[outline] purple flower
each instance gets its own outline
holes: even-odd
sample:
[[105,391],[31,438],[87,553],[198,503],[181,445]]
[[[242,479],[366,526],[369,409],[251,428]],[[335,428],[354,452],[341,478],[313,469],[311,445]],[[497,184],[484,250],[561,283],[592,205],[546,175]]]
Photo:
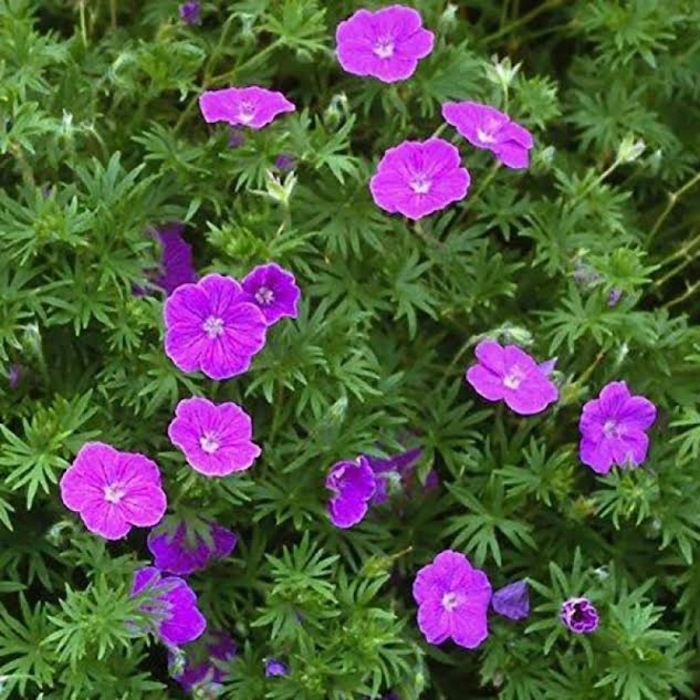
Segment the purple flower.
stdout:
[[240,88],[229,88],[220,90],[204,92],[199,99],[200,110],[206,122],[210,123],[223,121],[235,126],[244,126],[254,129],[259,129],[271,123],[279,114],[295,111],[295,105],[284,97],[282,93],[256,86]]
[[491,606],[495,612],[504,617],[514,620],[520,620],[528,617],[530,608],[529,603],[529,590],[527,580],[520,580],[509,584],[494,592],[491,601]]
[[168,297],[178,286],[196,281],[196,277],[192,259],[192,249],[182,236],[184,225],[179,223],[172,223],[158,228],[155,232],[162,246],[161,263],[161,273],[152,281],[158,286],[163,289]]
[[386,151],[378,165],[369,185],[375,203],[389,213],[400,213],[415,221],[466,197],[470,182],[470,175],[466,168],[460,167],[460,154],[456,147],[441,138],[431,138],[425,141],[407,141]]
[[200,14],[201,10],[200,3],[196,1],[182,3],[179,8],[179,14],[181,19],[188,25],[195,25],[200,24],[201,20]]
[[369,455],[363,455],[374,472],[376,484],[375,492],[371,500],[371,504],[384,504],[389,498],[390,483],[395,480],[407,483],[413,475],[414,468],[421,456],[422,452],[421,448],[414,448],[393,457],[385,458],[380,458]]
[[141,611],[151,615],[157,632],[160,638],[166,645],[175,647],[196,640],[206,629],[206,620],[197,607],[197,596],[183,579],[175,576],[163,576],[157,568],[149,566],[140,569],[135,572],[131,590],[131,596],[144,593],[150,593],[150,600],[140,607]]
[[450,638],[458,645],[470,649],[478,647],[488,636],[487,615],[492,589],[485,572],[473,568],[466,555],[450,550],[445,550],[436,556],[432,563],[419,570],[413,584],[413,596],[418,605],[418,626],[429,643],[438,645]]
[[244,144],[246,140],[244,135],[243,130],[238,127],[230,126],[229,129],[229,135],[228,144],[230,148],[237,148]]
[[328,508],[329,517],[335,526],[343,529],[348,528],[360,522],[368,512],[368,504],[375,491],[376,485],[375,475],[366,458],[360,456],[355,462],[349,461],[342,461],[334,464],[327,476],[325,486],[334,494],[329,501]]
[[[190,692],[196,687],[212,684],[221,684],[227,679],[228,675],[222,667],[229,663],[237,654],[237,647],[229,633],[223,630],[208,631],[193,644],[188,646],[184,652],[185,660],[184,667],[171,672],[172,677],[176,679],[186,692]],[[168,654],[171,668],[175,663],[183,650],[168,649]]]
[[501,346],[496,340],[482,340],[476,347],[475,354],[479,363],[468,368],[466,375],[467,382],[484,398],[490,401],[504,400],[508,408],[521,415],[532,415],[545,410],[548,405],[558,399],[558,389],[537,364],[533,358],[515,345]]
[[563,624],[576,634],[588,634],[593,632],[597,629],[599,622],[599,617],[596,609],[587,598],[583,597],[571,598],[563,603],[560,612],[560,618]]
[[296,158],[290,154],[282,153],[275,158],[274,164],[275,168],[284,173],[293,170],[296,165]]
[[201,397],[193,397],[179,401],[176,410],[176,415],[169,425],[168,434],[170,441],[183,452],[188,462],[196,471],[207,476],[223,476],[248,469],[261,453],[260,447],[252,442],[252,419],[240,406],[232,402],[215,404]]
[[24,373],[23,368],[20,364],[15,363],[10,366],[8,370],[7,378],[9,387],[14,390],[18,387],[22,379]]
[[265,677],[286,676],[289,674],[289,669],[287,665],[280,660],[271,657],[265,660]]
[[124,537],[132,527],[148,527],[156,525],[162,518],[166,509],[166,496],[161,486],[160,472],[156,464],[142,454],[121,452],[106,444],[99,442],[88,442],[82,446],[72,464],[63,475],[60,481],[61,498],[66,508],[79,513],[88,530],[109,540],[115,540]]
[[[148,548],[154,558],[154,565],[163,571],[179,575],[185,575],[204,568],[213,560],[227,558],[236,546],[237,538],[234,533],[212,521],[200,521],[192,527],[192,523],[167,517],[160,525],[149,533],[147,541]],[[201,532],[206,529],[208,538]]]
[[361,9],[339,24],[336,31],[337,53],[338,60],[344,70],[355,75],[375,77],[384,82],[391,83],[409,78],[416,70],[419,60],[431,54],[434,43],[434,33],[423,28],[421,15],[417,10],[399,5],[393,5],[374,12]]
[[649,444],[649,440],[645,432],[654,423],[656,416],[656,406],[644,397],[631,395],[624,380],[607,384],[602,390],[598,398],[587,402],[583,407],[579,428],[582,437],[579,452],[581,461],[599,474],[607,474],[614,464],[623,467],[640,465],[646,458]]
[[521,169],[529,167],[529,150],[535,145],[532,136],[528,130],[511,120],[507,115],[491,106],[467,101],[463,102],[449,102],[442,105],[442,114],[447,123],[455,127],[460,134],[475,147],[490,150],[505,166],[516,169]]
[[613,307],[617,305],[621,298],[623,293],[620,288],[612,288],[608,294],[607,299],[607,304],[609,307]]
[[550,376],[554,372],[558,358],[555,357],[548,360],[544,361],[538,365],[539,368],[545,375]]
[[296,318],[298,314],[298,305],[301,293],[296,283],[294,275],[274,263],[268,263],[254,268],[241,282],[244,294],[243,299],[248,302],[255,304],[261,311],[268,325],[272,325],[281,318],[285,316]]
[[209,274],[195,284],[185,284],[177,288],[167,299],[164,306],[165,334],[165,352],[179,369],[186,373],[200,370],[207,376],[215,380],[227,379],[245,372],[250,368],[252,357],[264,347],[267,326],[264,316],[256,305],[246,302],[242,288],[234,279],[216,274]]

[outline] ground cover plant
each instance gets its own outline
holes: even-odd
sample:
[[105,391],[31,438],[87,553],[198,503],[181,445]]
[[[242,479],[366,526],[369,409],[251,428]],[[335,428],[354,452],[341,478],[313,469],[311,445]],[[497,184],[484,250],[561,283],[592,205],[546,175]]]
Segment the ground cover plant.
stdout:
[[0,10],[0,697],[50,700],[195,698],[348,699],[659,700],[700,695],[700,331],[697,324],[700,298],[700,5],[690,0],[580,0],[363,3],[347,0],[249,0],[177,3],[166,0],[4,0]]

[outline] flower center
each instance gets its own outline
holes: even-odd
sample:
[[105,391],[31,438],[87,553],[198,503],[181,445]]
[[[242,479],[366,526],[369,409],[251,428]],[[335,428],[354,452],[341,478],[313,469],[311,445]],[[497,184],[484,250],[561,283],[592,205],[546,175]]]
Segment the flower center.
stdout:
[[201,436],[199,441],[202,450],[208,454],[213,454],[219,449],[220,445],[218,441],[218,437],[215,433],[207,432]]
[[513,366],[503,379],[503,385],[507,388],[513,390],[518,389],[525,377],[525,373],[517,366]]
[[241,123],[248,124],[253,121],[255,113],[255,107],[251,102],[247,101],[242,101],[239,108],[238,118]]
[[212,339],[222,335],[224,332],[224,323],[222,318],[211,316],[209,316],[204,322],[202,326],[203,330],[207,333],[208,337]]
[[494,143],[496,140],[495,136],[489,131],[483,130],[477,127],[477,136],[479,140],[483,143]]
[[263,305],[269,305],[274,302],[274,293],[269,287],[261,286],[256,292],[254,296],[257,303]]
[[457,593],[453,592],[449,592],[444,594],[442,598],[441,603],[444,609],[448,611],[453,611],[460,603],[460,597]]
[[613,420],[609,420],[604,423],[603,428],[603,433],[606,438],[615,438],[619,437],[619,432],[617,423]]
[[117,484],[112,484],[104,487],[104,497],[107,502],[114,504],[118,504],[121,500],[124,497],[125,493],[121,487]]
[[432,184],[431,180],[423,175],[418,175],[410,182],[410,186],[414,193],[419,194],[425,194],[429,192],[431,188]]
[[381,59],[387,59],[394,55],[394,43],[392,39],[388,37],[379,37],[375,43],[373,49],[374,54]]

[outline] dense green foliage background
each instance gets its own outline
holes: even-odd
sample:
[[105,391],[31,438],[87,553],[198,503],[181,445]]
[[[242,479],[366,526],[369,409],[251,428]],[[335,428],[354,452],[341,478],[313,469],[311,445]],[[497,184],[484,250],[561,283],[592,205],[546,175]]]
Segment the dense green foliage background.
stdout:
[[[210,624],[232,630],[241,652],[223,697],[241,700],[378,697],[392,687],[404,699],[660,700],[700,695],[700,331],[697,325],[700,294],[700,4],[692,0],[415,1],[437,38],[436,48],[410,80],[392,87],[342,73],[333,55],[335,25],[363,4],[338,0],[252,0],[203,2],[203,26],[188,27],[178,20],[177,3],[165,0],[1,0],[0,5],[0,405],[0,681],[8,698],[181,698],[167,672],[163,648],[132,637],[124,624],[135,608],[127,595],[133,571],[149,559],[142,530],[106,546],[61,505],[56,482],[85,440],[98,439],[158,460],[174,511],[208,513],[240,534],[233,558],[191,578]],[[304,294],[300,318],[277,324],[249,374],[221,384],[179,373],[162,351],[162,297],[131,294],[160,254],[147,227],[182,220],[200,270],[239,276],[271,259],[294,271]],[[506,110],[535,134],[534,163],[528,172],[495,170],[489,153],[473,149],[451,132],[474,179],[469,198],[414,227],[375,208],[366,184],[382,151],[408,137],[427,138],[440,124],[441,102],[473,98]],[[410,585],[415,571],[448,546],[463,551],[499,585],[524,576],[531,581],[533,613],[524,625],[493,618],[491,638],[476,652],[427,646],[416,627]],[[443,483],[437,495],[409,494],[402,506],[378,511],[349,532],[333,528],[325,514],[324,474],[335,461],[382,447],[393,453],[407,431],[424,447],[421,475],[436,467]],[[218,481],[195,476],[164,433],[177,400],[191,394],[239,402],[251,413],[263,455],[250,472]],[[578,417],[582,403],[615,378],[660,406],[649,460],[643,467],[598,478],[577,460]],[[478,337],[498,332],[542,360],[556,355],[563,401],[540,417],[522,418],[480,400],[462,379]],[[230,149],[227,130],[205,125],[195,103],[202,89],[251,83],[282,90],[299,109]],[[557,620],[559,604],[571,595],[589,595],[601,612],[601,629],[589,638],[574,637]],[[270,198],[267,171],[281,152],[297,157],[296,182],[287,203]],[[270,653],[290,661],[291,677],[264,679],[261,659]],[[596,285],[583,285],[572,276],[583,263],[600,273]],[[12,389],[4,377],[15,362],[25,367],[19,388]],[[624,292],[617,306],[606,304],[613,287]]]

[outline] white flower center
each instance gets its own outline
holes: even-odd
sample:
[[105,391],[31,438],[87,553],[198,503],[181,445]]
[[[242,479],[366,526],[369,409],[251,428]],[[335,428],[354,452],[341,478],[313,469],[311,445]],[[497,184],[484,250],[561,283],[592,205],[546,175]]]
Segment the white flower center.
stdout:
[[255,114],[255,107],[251,102],[247,101],[242,101],[239,108],[238,117],[239,121],[245,124],[248,124],[253,121]]
[[507,388],[513,390],[518,389],[525,377],[525,373],[517,366],[513,366],[503,379],[503,385]]
[[218,437],[215,433],[207,432],[201,436],[199,441],[202,450],[208,454],[213,454],[219,449],[220,445],[218,441]]
[[494,143],[496,140],[494,136],[490,131],[486,131],[479,128],[477,128],[477,136],[479,140],[483,143]]
[[107,502],[114,504],[118,504],[121,500],[124,497],[125,493],[121,487],[117,484],[113,484],[104,487],[104,497]]
[[394,41],[388,37],[379,37],[373,46],[373,51],[376,56],[382,59],[390,58],[394,53]]
[[603,428],[603,433],[606,438],[615,438],[619,437],[618,424],[613,420],[609,420],[604,423]]
[[263,305],[269,305],[273,303],[275,298],[274,293],[269,287],[261,286],[257,291],[254,296],[257,303]]
[[432,186],[431,180],[426,177],[422,175],[418,175],[410,182],[410,186],[414,193],[419,194],[425,194],[429,192]]
[[460,597],[457,593],[453,592],[449,592],[444,594],[442,598],[441,603],[444,609],[448,611],[454,610],[460,603]]
[[209,338],[213,339],[224,334],[224,322],[222,318],[210,316],[204,321],[202,328],[207,334]]

